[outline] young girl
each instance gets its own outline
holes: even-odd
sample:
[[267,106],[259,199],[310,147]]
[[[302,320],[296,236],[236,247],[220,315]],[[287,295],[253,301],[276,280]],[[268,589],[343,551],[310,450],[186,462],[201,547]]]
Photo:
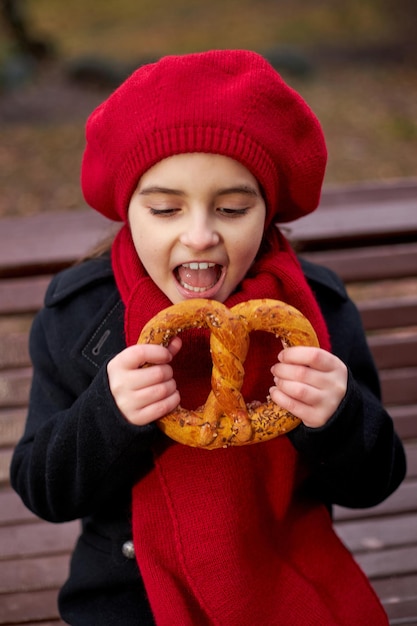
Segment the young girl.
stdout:
[[[361,626],[387,624],[386,614],[366,579],[332,529],[330,506],[367,507],[379,503],[397,488],[405,474],[404,450],[380,401],[378,379],[357,312],[338,278],[327,269],[299,261],[276,225],[311,213],[318,205],[326,160],[326,149],[320,125],[310,109],[261,56],[248,51],[215,51],[166,58],[138,70],[89,117],[82,171],[83,192],[88,203],[107,217],[124,222],[108,254],[93,258],[59,274],[50,284],[44,308],[35,320],[30,340],[34,372],[26,430],[13,456],[11,482],[29,509],[53,523],[82,518],[82,530],[59,601],[62,618],[71,625],[251,626],[255,624]],[[251,333],[243,392],[246,402],[267,397],[302,420],[294,431],[266,442],[209,451],[172,442],[157,428],[156,421],[180,405],[192,409],[204,404],[210,389],[209,331],[200,329],[182,333],[168,345],[135,345],[143,325],[166,306],[196,297],[214,299],[230,306],[255,298],[280,299],[296,307],[312,322],[321,348],[300,346],[282,349],[269,333]]]

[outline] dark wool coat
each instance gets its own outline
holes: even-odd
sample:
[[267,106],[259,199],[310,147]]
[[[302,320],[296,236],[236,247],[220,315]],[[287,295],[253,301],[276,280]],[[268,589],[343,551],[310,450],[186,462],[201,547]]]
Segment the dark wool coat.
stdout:
[[[124,308],[116,288],[109,258],[104,257],[90,260],[65,271],[54,278],[46,295],[45,307],[34,320],[30,345],[34,374],[26,430],[14,453],[11,469],[11,483],[26,505],[37,515],[54,523],[81,518],[82,532],[74,552],[69,579],[60,594],[59,603],[63,619],[75,626],[134,626],[154,624],[131,546],[131,532],[129,518],[131,488],[151,467],[150,443],[162,435],[154,424],[140,427],[129,424],[120,413],[110,392],[106,372],[106,362],[125,347],[123,332]],[[312,430],[301,425],[288,435],[294,446],[310,462],[311,474],[305,489],[307,496],[318,498],[328,506],[336,503],[349,507],[367,507],[379,503],[397,488],[405,474],[405,460],[402,446],[393,430],[392,420],[380,405],[378,376],[366,342],[359,315],[339,279],[325,268],[303,262],[303,269],[320,305],[330,333],[333,352],[347,364],[349,373],[347,393],[336,413],[324,427]]]

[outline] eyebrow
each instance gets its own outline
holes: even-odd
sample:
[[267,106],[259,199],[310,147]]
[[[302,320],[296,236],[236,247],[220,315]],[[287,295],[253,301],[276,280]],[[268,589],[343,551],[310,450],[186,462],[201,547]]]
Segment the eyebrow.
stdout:
[[[235,194],[243,194],[255,197],[259,197],[260,195],[256,189],[250,186],[246,185],[238,185],[232,187],[224,188],[217,190],[216,195],[221,196]],[[146,187],[139,191],[139,195],[144,196],[155,194],[160,194],[184,196],[187,194],[184,191],[172,188],[163,187],[159,186],[149,186],[151,187]]]
[[157,186],[149,186],[151,187],[146,187],[140,191],[139,190],[139,195],[148,196],[146,195],[158,194],[175,195],[184,196],[185,194],[183,191],[175,189]]

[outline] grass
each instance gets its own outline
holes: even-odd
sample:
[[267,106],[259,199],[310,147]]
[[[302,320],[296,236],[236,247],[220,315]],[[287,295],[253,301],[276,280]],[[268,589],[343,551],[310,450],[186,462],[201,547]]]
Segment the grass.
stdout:
[[[355,60],[334,63],[333,51],[376,46],[391,46],[400,38],[403,22],[393,17],[391,0],[350,0],[347,4],[334,0],[294,0],[290,3],[282,0],[213,0],[209,3],[196,3],[189,0],[117,0],[74,0],[70,3],[57,3],[50,0],[28,0],[25,5],[34,33],[51,39],[56,43],[59,55],[56,67],[63,69],[75,60],[94,56],[114,63],[133,64],[143,59],[212,48],[248,48],[264,52],[274,50],[302,60],[313,70],[305,75],[297,75],[284,68],[282,72],[287,81],[305,98],[321,120],[327,138],[329,157],[326,184],[416,176],[417,122],[415,107],[417,100],[417,75],[413,63],[372,63]],[[0,143],[0,215],[25,214],[48,210],[75,209],[83,205],[79,184],[79,166],[84,143],[83,135],[85,118],[95,103],[108,93],[79,93],[80,100],[87,99],[86,105],[73,109],[57,97],[56,108],[61,107],[61,114],[22,115],[12,123],[0,121],[2,139]],[[54,81],[56,69],[49,75],[48,70],[19,89],[27,107],[33,93]],[[10,53],[4,38],[0,48],[0,58],[6,59]],[[403,4],[411,0],[396,0],[397,14]],[[327,55],[317,56],[317,49],[330,50]],[[59,91],[59,85],[53,95],[44,97],[53,99]],[[44,105],[54,109],[49,99]],[[0,109],[1,99],[9,96],[0,92]]]

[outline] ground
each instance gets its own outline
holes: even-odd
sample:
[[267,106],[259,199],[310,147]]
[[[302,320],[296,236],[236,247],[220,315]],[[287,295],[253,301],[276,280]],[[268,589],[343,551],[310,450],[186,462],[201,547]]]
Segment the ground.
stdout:
[[[417,98],[416,58],[404,44],[406,35],[393,39],[391,14],[381,9],[394,1],[354,0],[336,8],[330,0],[316,0],[312,3],[296,0],[289,6],[282,0],[242,1],[224,0],[198,6],[188,0],[178,0],[174,3],[156,0],[150,5],[144,0],[122,0],[97,4],[95,0],[76,0],[65,6],[46,0],[26,3],[34,34],[51,39],[57,52],[37,63],[24,61],[0,41],[0,216],[26,215],[46,211],[76,210],[85,206],[79,183],[80,164],[84,145],[84,127],[87,116],[110,92],[127,73],[140,62],[163,55],[213,47],[248,47],[269,56],[284,77],[308,102],[321,121],[328,144],[329,157],[325,185],[416,176],[417,124],[415,105]],[[409,0],[396,0],[396,15],[408,3],[406,24],[415,5]]]

